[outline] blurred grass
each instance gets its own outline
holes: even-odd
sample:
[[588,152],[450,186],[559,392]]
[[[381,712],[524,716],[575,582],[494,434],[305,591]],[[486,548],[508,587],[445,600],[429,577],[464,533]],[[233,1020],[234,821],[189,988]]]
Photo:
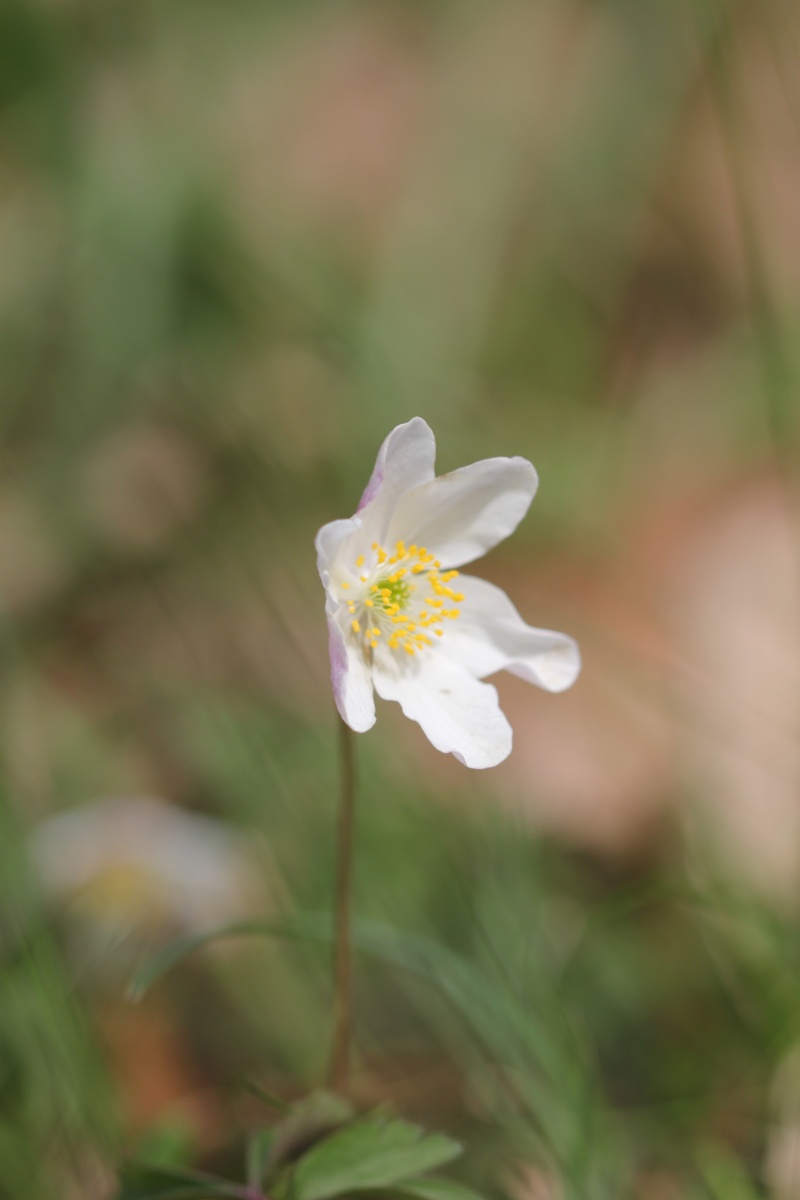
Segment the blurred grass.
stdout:
[[[264,873],[267,915],[326,910],[331,892],[335,759],[312,536],[323,521],[352,512],[384,433],[418,411],[437,431],[442,470],[491,453],[523,453],[536,463],[543,485],[531,518],[486,568],[525,586],[526,616],[569,628],[617,659],[614,681],[638,680],[631,704],[665,685],[662,661],[635,648],[602,590],[651,606],[660,526],[633,518],[692,505],[780,464],[792,490],[797,422],[797,291],[796,140],[770,141],[773,88],[797,114],[796,17],[789,5],[556,0],[533,3],[182,3],[11,0],[0,7],[0,584],[2,637],[0,1195],[108,1196],[115,1158],[185,1125],[177,1153],[232,1162],[254,1114],[235,1097],[248,1076],[289,1097],[315,1085],[326,1053],[329,988],[325,947],[272,943],[198,955],[161,982],[141,1010],[128,1009],[116,963],[79,970],[73,906],[47,907],[26,861],[26,837],[47,815],[114,795],[155,795],[243,830]],[[677,771],[646,843],[604,856],[591,841],[542,834],[535,818],[549,785],[506,772],[489,782],[419,756],[417,734],[383,711],[378,731],[361,742],[363,769],[357,902],[366,947],[357,1002],[365,1102],[392,1097],[411,1113],[465,1133],[469,1179],[490,1194],[537,1200],[552,1174],[573,1197],[792,1195],[775,1180],[775,1131],[793,1126],[773,1090],[796,1041],[798,905],[750,891],[709,831],[697,848],[676,811],[696,796]],[[581,727],[602,740],[604,695]],[[159,1068],[134,1079],[136,1058]]]

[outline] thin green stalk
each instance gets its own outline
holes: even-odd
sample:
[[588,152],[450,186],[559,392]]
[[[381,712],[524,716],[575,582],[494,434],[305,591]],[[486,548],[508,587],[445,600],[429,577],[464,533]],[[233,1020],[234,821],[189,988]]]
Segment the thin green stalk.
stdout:
[[352,904],[355,818],[355,750],[353,733],[344,721],[340,721],[340,796],[337,829],[337,870],[335,904],[334,953],[333,963],[334,991],[333,1030],[331,1054],[328,1073],[328,1084],[334,1090],[345,1093],[349,1084],[352,1026]]

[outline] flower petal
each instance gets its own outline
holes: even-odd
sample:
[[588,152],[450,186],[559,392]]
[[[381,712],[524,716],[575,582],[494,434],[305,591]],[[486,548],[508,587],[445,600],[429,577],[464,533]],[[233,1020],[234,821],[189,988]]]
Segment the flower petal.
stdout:
[[362,522],[360,518],[355,518],[335,520],[321,527],[316,536],[315,545],[317,552],[317,567],[323,586],[327,589],[338,558],[343,548],[350,538],[362,530]]
[[[397,426],[386,438],[380,449],[372,475],[359,504],[358,514],[352,518],[330,522],[321,528],[316,539],[318,569],[324,586],[328,588],[332,574],[340,576],[348,583],[355,579],[354,563],[360,555],[368,555],[373,541],[382,542],[398,499],[408,490],[433,479],[435,441],[432,432],[424,420],[417,417],[404,424]],[[335,606],[328,604],[328,612],[335,611]]]
[[509,755],[512,744],[512,730],[499,706],[497,691],[492,685],[479,682],[458,665],[433,650],[406,663],[396,662],[389,651],[377,657],[373,669],[374,688],[383,699],[398,701],[406,716],[417,722],[436,749],[453,755],[469,768],[487,768],[497,765]]
[[[379,509],[387,523],[399,498],[410,489],[434,479],[435,440],[431,429],[422,418],[416,417],[392,430],[383,443],[379,451],[373,472],[359,503],[358,512],[370,507],[370,518],[373,523]],[[376,535],[380,540],[385,530],[377,528]]]
[[566,634],[535,628],[526,624],[504,591],[480,578],[461,574],[455,585],[464,596],[459,619],[449,623],[438,648],[442,654],[476,677],[481,678],[501,670],[506,670],[551,692],[558,692],[569,688],[575,681],[581,669],[580,653],[576,642]]
[[334,696],[337,708],[344,722],[356,732],[363,732],[372,727],[376,720],[371,674],[360,648],[348,640],[336,618],[329,616],[328,622],[331,674]]
[[423,545],[438,557],[443,567],[458,566],[480,557],[512,532],[526,513],[538,485],[538,478],[534,467],[525,458],[489,458],[421,484],[400,498],[394,511],[387,537],[389,545],[399,539]]
[[343,543],[352,534],[359,532],[362,523],[360,517],[348,517],[338,521],[330,521],[320,529],[314,541],[314,545],[317,549],[317,567],[320,579],[325,585],[330,577],[331,568],[335,563]]

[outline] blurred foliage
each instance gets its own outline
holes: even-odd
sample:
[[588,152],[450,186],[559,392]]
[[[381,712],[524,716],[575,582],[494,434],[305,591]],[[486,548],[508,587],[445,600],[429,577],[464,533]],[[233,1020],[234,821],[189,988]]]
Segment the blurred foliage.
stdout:
[[[323,521],[350,513],[388,429],[418,412],[435,427],[442,469],[495,452],[529,455],[543,487],[532,517],[487,568],[532,585],[538,621],[573,631],[614,658],[636,710],[649,690],[683,696],[657,659],[626,651],[597,579],[645,607],[654,588],[647,509],[678,507],[759,472],[776,472],[790,497],[797,448],[797,14],[781,0],[4,0],[0,5],[0,1198],[113,1196],[123,1157],[168,1182],[187,1171],[239,1178],[247,1145],[268,1119],[247,1087],[292,1101],[318,1085],[328,1038],[335,744],[312,535]],[[360,742],[358,1049],[359,1107],[389,1103],[413,1121],[457,1135],[468,1149],[455,1174],[484,1196],[546,1200],[793,1195],[782,1168],[797,1136],[798,910],[795,896],[764,894],[725,860],[716,828],[692,839],[679,813],[695,786],[670,775],[663,811],[646,839],[603,854],[591,841],[537,824],[549,784],[499,772],[497,783],[420,756],[417,733],[382,711],[378,729]],[[248,917],[270,936],[221,940],[184,958],[134,1005],[125,989],[174,933],[170,924],[113,948],[92,938],[74,897],[53,903],[27,849],[50,815],[114,796],[153,796],[216,819],[244,837],[265,884]],[[576,727],[603,740],[608,689],[584,722],[573,726],[566,759],[582,754]],[[518,747],[545,734],[518,724]]]

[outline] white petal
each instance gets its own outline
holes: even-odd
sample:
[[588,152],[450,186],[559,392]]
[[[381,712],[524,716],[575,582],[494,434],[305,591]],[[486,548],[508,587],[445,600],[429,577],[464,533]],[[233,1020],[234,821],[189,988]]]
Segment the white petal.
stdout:
[[372,475],[357,507],[360,514],[374,529],[376,540],[382,540],[392,513],[400,497],[409,490],[434,479],[435,440],[431,429],[422,418],[416,417],[392,430],[381,446]]
[[566,634],[532,627],[526,624],[505,592],[484,580],[462,574],[453,584],[465,597],[460,606],[461,615],[457,620],[449,621],[437,650],[478,678],[506,670],[551,692],[566,690],[575,682],[582,666],[577,642]]
[[325,525],[318,531],[315,541],[317,553],[317,567],[323,586],[327,589],[331,579],[331,575],[348,544],[362,530],[362,522],[360,518],[355,518],[334,520]]
[[[316,539],[318,569],[324,586],[328,587],[332,577],[351,583],[356,579],[355,561],[361,555],[368,556],[373,542],[383,542],[398,498],[408,490],[433,479],[435,442],[432,432],[424,420],[418,417],[393,429],[381,446],[372,475],[359,504],[358,514],[352,518],[332,521],[321,528]],[[328,604],[328,612],[335,611],[335,606]]]
[[347,637],[336,618],[329,616],[328,623],[331,676],[336,706],[343,720],[356,732],[363,732],[372,727],[376,718],[371,675],[360,646]]
[[538,485],[538,477],[531,463],[522,458],[494,458],[478,462],[420,485],[399,498],[386,540],[392,545],[398,538],[424,546],[439,558],[443,566],[458,566],[478,558],[510,534],[526,513]]
[[509,755],[512,744],[512,730],[499,707],[497,692],[493,686],[478,681],[461,668],[438,653],[436,648],[401,663],[390,650],[379,655],[373,668],[374,688],[382,698],[399,702],[405,715],[419,724],[434,747],[445,753],[451,753],[469,768],[487,768],[497,765]]

